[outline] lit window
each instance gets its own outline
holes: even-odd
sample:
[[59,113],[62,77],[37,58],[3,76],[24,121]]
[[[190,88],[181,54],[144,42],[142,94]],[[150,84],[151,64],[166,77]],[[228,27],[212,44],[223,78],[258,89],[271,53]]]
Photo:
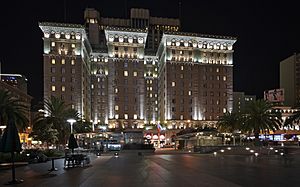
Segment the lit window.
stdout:
[[74,48],[75,48],[75,44],[71,44],[71,47]]
[[158,101],[156,99],[155,104],[158,104]]
[[53,92],[54,92],[56,88],[54,87],[56,86],[52,86],[51,89]]
[[227,109],[225,108],[223,108],[223,113],[226,113],[227,111]]
[[149,97],[152,98],[152,93],[151,94],[150,92]]
[[128,76],[128,71],[124,71],[124,76]]
[[75,107],[75,105],[72,104],[71,107],[73,110]]
[[152,91],[152,87],[150,87],[149,90]]
[[55,59],[52,59],[51,62],[53,64],[57,63],[56,62]]
[[220,80],[220,76],[217,76],[217,80]]
[[55,38],[60,38],[60,33],[55,33]]
[[115,105],[115,110],[118,111],[119,109],[118,105]]
[[150,80],[149,83],[152,84],[152,80]]
[[219,68],[218,69],[217,67],[216,72],[219,72]]
[[183,120],[183,115],[180,115],[180,119]]
[[49,38],[50,37],[50,33],[46,32],[45,31],[44,36],[45,38]]
[[157,68],[155,68],[155,71],[157,71]]
[[172,87],[174,87],[176,85],[174,81],[172,83]]
[[226,76],[223,76],[223,81],[226,81],[227,77],[226,79]]
[[134,114],[134,119],[137,119],[137,114]]
[[73,58],[71,61],[71,65],[74,65],[75,64],[75,60]]
[[91,88],[92,89],[94,89],[94,85],[92,83]]
[[81,37],[80,33],[76,33],[75,37],[77,40],[81,39]]
[[70,39],[70,34],[68,33],[66,33],[65,36],[66,39]]
[[100,78],[99,79],[98,77],[97,82],[100,82]]
[[180,50],[179,54],[180,53],[181,56],[183,53],[184,52]]
[[65,64],[65,59],[62,59],[61,62],[61,64]]
[[136,78],[137,75],[137,72],[135,71],[134,70],[133,74]]
[[115,93],[118,93],[118,88],[115,88]]
[[184,70],[184,66],[181,66],[181,70]]
[[61,88],[62,92],[65,92],[65,86],[62,86]]
[[128,114],[124,114],[124,118],[127,119],[128,119]]
[[51,42],[51,46],[54,47],[55,47],[55,42]]
[[119,117],[119,115],[117,114],[115,114],[115,119],[118,119]]
[[188,95],[192,95],[192,91],[188,91]]

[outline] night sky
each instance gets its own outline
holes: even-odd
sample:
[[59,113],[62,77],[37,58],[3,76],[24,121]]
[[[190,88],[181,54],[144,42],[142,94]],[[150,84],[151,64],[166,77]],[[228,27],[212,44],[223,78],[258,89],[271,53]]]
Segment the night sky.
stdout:
[[[243,91],[247,94],[254,94],[261,98],[264,90],[271,89],[279,87],[279,62],[295,53],[300,51],[300,17],[299,4],[295,1],[278,1],[280,2],[254,0],[250,1],[223,1],[201,0],[181,0],[181,17],[182,31],[206,34],[225,35],[237,37],[239,39],[234,46],[234,91]],[[1,42],[0,60],[2,63],[2,73],[17,73],[25,75],[28,79],[28,84],[29,94],[35,98],[33,103],[42,100],[43,90],[43,61],[42,57],[43,51],[42,33],[38,26],[38,21],[59,22],[64,22],[64,0],[59,0],[43,1],[23,1],[19,2],[9,1],[0,5],[0,20],[1,26],[0,30]],[[66,0],[67,8],[66,19],[68,23],[75,23],[84,24],[83,15],[85,7],[92,7],[100,11],[101,17],[124,17],[129,15],[129,9],[132,7],[149,8],[151,16],[164,17],[173,17],[175,18],[179,16],[178,0],[129,0],[115,1],[111,0],[107,1],[93,0]]]

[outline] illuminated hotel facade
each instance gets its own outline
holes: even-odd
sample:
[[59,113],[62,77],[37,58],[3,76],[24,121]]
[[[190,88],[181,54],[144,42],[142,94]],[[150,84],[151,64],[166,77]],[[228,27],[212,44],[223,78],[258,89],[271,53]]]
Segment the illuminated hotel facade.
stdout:
[[131,9],[130,19],[102,18],[96,9],[85,9],[85,25],[49,23],[44,22],[39,24],[44,34],[44,98],[55,96],[63,99],[75,109],[79,111],[86,120],[90,120],[95,124],[106,124],[108,128],[131,129],[143,129],[160,123],[168,129],[182,129],[188,127],[214,126],[217,118],[227,111],[232,111],[233,63],[233,45],[237,39],[228,37],[179,32],[180,28],[179,19],[151,17],[149,11],[145,9]]

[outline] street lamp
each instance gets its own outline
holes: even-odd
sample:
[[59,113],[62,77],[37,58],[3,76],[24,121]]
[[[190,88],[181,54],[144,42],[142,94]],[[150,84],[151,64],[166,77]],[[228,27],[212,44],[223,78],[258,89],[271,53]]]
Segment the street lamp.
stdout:
[[7,127],[3,125],[0,125],[0,138],[1,138],[5,128]]
[[68,119],[67,122],[69,122],[71,127],[71,135],[73,132],[73,123],[77,122],[76,121],[75,119]]

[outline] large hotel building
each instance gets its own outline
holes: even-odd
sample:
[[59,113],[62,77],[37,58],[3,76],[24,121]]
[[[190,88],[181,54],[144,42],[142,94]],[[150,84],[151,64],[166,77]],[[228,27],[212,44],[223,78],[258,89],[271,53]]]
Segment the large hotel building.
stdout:
[[129,19],[106,18],[100,16],[98,10],[87,8],[84,15],[85,25],[43,22],[38,24],[44,34],[44,99],[53,96],[60,97],[78,111],[87,120],[91,120],[95,124],[106,124],[108,128],[131,129],[142,129],[159,124],[170,130],[194,127],[213,126],[218,118],[225,112],[232,110],[233,100],[233,45],[237,38],[230,37],[180,32],[180,19],[152,17],[147,9],[131,9]]

